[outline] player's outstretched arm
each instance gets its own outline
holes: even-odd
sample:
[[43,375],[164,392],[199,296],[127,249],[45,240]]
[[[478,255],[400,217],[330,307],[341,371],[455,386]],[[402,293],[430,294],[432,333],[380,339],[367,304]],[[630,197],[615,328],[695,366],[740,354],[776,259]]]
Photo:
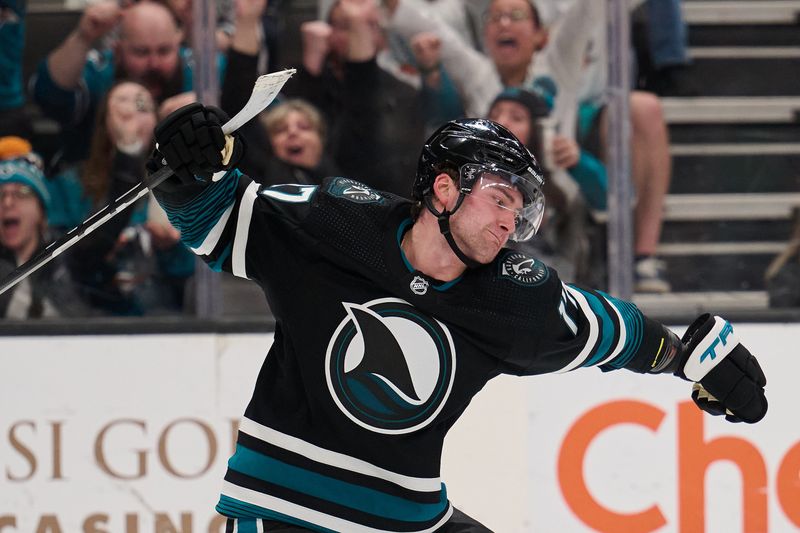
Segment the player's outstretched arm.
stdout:
[[760,421],[766,415],[768,404],[764,390],[766,378],[756,358],[740,342],[730,323],[725,319],[705,313],[694,321],[680,340],[669,331],[671,346],[666,346],[662,358],[657,357],[650,371],[655,373],[668,371],[695,383],[691,397],[700,408],[714,415],[725,415],[727,421],[753,423]]
[[740,342],[730,323],[719,317],[704,314],[694,321],[681,339],[668,328],[644,315],[631,303],[614,298],[602,292],[563,283],[559,303],[552,308],[557,309],[544,329],[548,333],[540,343],[534,363],[523,370],[528,374],[571,371],[582,367],[597,366],[606,371],[622,369],[644,374],[670,373],[695,383],[692,396],[699,408],[715,415],[725,415],[728,421],[754,423],[766,416],[767,402],[764,391],[766,379],[755,357]]

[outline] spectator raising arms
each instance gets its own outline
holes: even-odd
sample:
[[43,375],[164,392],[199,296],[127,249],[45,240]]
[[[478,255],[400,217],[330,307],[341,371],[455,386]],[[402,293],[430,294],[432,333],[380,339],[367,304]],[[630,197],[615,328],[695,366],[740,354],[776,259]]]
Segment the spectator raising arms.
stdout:
[[424,134],[422,107],[418,90],[396,76],[384,61],[391,61],[381,20],[381,13],[375,0],[339,0],[333,4],[326,21],[311,21],[302,25],[303,51],[303,66],[283,90],[287,95],[305,99],[321,110],[330,129],[330,150],[336,164],[348,175],[357,177],[379,188],[404,195],[408,194],[407,176],[415,167],[419,144]]
[[[149,90],[157,102],[180,93],[189,91],[193,88],[191,50],[181,46],[183,34],[173,14],[163,5],[153,2],[141,2],[122,9],[116,1],[104,0],[87,6],[77,27],[68,36],[40,65],[32,81],[33,97],[44,113],[58,122],[63,129],[64,157],[65,161],[80,161],[86,159],[98,104],[116,80],[128,79],[139,82]],[[119,22],[119,35],[111,50],[100,52],[92,49],[93,43],[109,33]]]

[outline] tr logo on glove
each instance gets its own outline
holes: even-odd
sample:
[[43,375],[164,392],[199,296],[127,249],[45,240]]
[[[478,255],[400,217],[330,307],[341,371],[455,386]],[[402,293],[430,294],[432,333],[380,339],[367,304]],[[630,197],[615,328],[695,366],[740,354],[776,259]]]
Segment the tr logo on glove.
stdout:
[[729,322],[719,317],[714,317],[712,327],[695,346],[684,366],[683,371],[686,378],[692,381],[698,382],[727,356],[739,343],[738,337]]
[[764,391],[766,378],[756,359],[741,343],[729,322],[719,317],[706,314],[700,317],[689,326],[682,340],[685,347],[678,374],[687,379],[696,382],[692,396],[696,404],[702,409],[715,415],[725,415],[728,421],[754,423],[764,418],[768,406]]

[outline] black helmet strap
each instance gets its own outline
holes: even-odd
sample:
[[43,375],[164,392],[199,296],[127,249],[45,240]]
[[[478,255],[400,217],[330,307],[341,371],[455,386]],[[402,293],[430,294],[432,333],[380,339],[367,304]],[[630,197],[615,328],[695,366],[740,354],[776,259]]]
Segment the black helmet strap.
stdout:
[[433,205],[432,194],[424,195],[424,202],[428,210],[437,218],[440,231],[445,238],[448,244],[456,256],[469,268],[476,268],[482,265],[480,263],[470,258],[460,250],[453,237],[450,228],[450,216],[458,210],[467,194],[461,191],[452,212],[445,209],[438,213]]

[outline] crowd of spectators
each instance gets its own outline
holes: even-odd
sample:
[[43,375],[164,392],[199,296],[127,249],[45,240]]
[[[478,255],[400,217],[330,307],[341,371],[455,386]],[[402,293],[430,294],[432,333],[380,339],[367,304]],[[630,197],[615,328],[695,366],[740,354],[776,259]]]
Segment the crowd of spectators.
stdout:
[[[272,106],[242,129],[248,147],[239,167],[260,183],[317,183],[327,175],[344,175],[389,192],[407,197],[423,140],[444,121],[463,116],[486,116],[508,127],[536,154],[549,176],[546,194],[549,208],[542,234],[526,248],[556,266],[564,279],[580,282],[590,257],[586,229],[594,213],[606,209],[607,178],[604,165],[607,122],[605,112],[604,2],[573,0],[319,0],[319,19],[306,21],[299,27],[301,65],[281,64],[279,51],[286,48],[278,21],[289,4],[278,0],[218,0],[216,38],[221,108],[232,115],[246,102],[256,77],[268,70],[293,67],[298,71]],[[21,79],[26,0],[0,0],[0,201],[0,275],[6,275],[55,238],[68,231],[142,180],[157,120],[197,98],[194,89],[195,59],[191,51],[192,0],[99,1],[87,4],[75,28],[40,62],[29,80]],[[180,313],[191,294],[194,260],[156,204],[145,197],[0,299],[0,315],[9,318]],[[670,288],[655,255],[660,234],[663,200],[669,186],[670,166],[666,128],[657,95],[638,91],[631,93],[632,178],[638,198],[634,211],[637,291],[666,292]],[[654,86],[685,63],[685,29],[677,19],[672,30],[661,27],[653,33],[647,84]],[[25,108],[26,101],[59,126],[59,150],[42,163]],[[679,4],[672,0],[647,0],[653,18]]]

